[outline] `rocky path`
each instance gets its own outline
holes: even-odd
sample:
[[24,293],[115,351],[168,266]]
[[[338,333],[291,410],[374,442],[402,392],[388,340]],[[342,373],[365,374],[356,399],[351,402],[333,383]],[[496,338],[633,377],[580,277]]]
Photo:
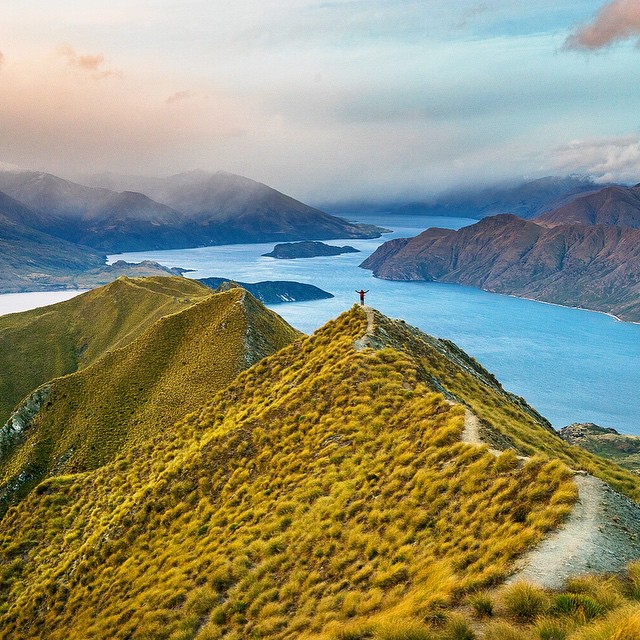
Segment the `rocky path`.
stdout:
[[365,334],[361,338],[357,339],[354,343],[355,348],[359,351],[365,348],[370,345],[370,341],[373,337],[374,331],[374,315],[373,308],[368,306],[363,306],[367,319],[367,328]]
[[[480,424],[479,420],[475,414],[467,408],[465,408],[464,427],[462,435],[462,441],[466,443],[481,446],[485,444],[480,437]],[[493,455],[497,456],[501,454],[499,450],[490,448],[489,450]]]
[[588,573],[604,573],[621,571],[630,561],[640,558],[640,506],[614,490],[601,480],[587,474],[576,474],[575,479],[579,494],[579,498],[572,512],[562,527],[553,532],[525,557],[522,567],[509,581],[524,580],[550,588],[559,588],[568,577]]
[[[517,571],[508,579],[508,583],[523,579],[546,588],[561,588],[567,578],[588,573],[604,573],[621,571],[629,562],[640,558],[640,505],[615,491],[600,479],[582,472],[576,472],[574,477],[579,497],[571,513],[563,525],[553,532],[523,558]],[[466,407],[462,440],[467,443],[480,446],[484,444],[480,436],[480,424],[478,418]],[[495,455],[501,455],[499,450],[489,449]]]
[[[578,499],[571,513],[563,525],[549,534],[541,543],[522,558],[516,571],[507,582],[525,580],[547,588],[560,588],[568,577],[590,573],[604,573],[621,571],[631,561],[640,558],[640,505],[618,493],[601,480],[583,472],[575,472],[574,480],[578,490]],[[471,445],[483,446],[480,420],[469,408],[465,407],[464,424],[461,440]],[[367,328],[363,336],[353,343],[358,351],[374,344],[374,310],[366,305]],[[502,451],[489,448],[490,453],[498,457]],[[525,463],[527,457],[518,456]]]

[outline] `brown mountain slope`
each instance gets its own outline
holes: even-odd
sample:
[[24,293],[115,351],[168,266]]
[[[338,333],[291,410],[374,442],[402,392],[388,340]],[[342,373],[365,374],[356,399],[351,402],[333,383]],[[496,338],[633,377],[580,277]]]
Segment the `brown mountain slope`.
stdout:
[[456,231],[432,228],[412,239],[385,243],[360,265],[364,268],[371,269],[376,277],[392,280],[419,280],[457,283],[481,288],[488,291],[534,298],[539,300],[611,313],[625,320],[640,321],[640,230],[620,227],[564,225],[549,228],[509,215],[502,215],[485,219],[476,224]]
[[594,193],[579,197],[560,207],[546,213],[535,219],[538,223],[551,226],[574,223],[590,225],[623,226],[635,228],[640,228],[640,184],[629,188],[618,186],[608,187]]

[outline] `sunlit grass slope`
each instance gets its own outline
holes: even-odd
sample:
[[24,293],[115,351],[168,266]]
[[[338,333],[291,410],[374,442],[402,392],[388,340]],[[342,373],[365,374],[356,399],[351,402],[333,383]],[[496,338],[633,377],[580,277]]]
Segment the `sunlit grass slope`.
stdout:
[[47,479],[6,515],[0,526],[0,633],[7,638],[129,638],[134,639],[291,638],[334,633],[348,623],[385,618],[436,620],[473,590],[497,584],[510,570],[516,557],[564,519],[577,495],[569,469],[561,462],[536,455],[523,465],[512,451],[495,457],[485,448],[461,443],[464,407],[450,404],[440,392],[450,386],[490,420],[509,419],[523,443],[554,438],[521,403],[504,393],[487,373],[447,342],[448,358],[418,334],[378,316],[377,349],[355,350],[353,341],[364,334],[367,321],[362,310],[354,308],[309,337],[304,337],[240,374],[230,386],[174,426],[95,471]]
[[108,351],[103,357],[80,371],[49,382],[38,394],[46,393],[41,407],[32,418],[23,421],[23,428],[17,435],[0,440],[0,508],[21,497],[45,477],[93,469],[113,459],[116,454],[141,443],[166,429],[170,430],[175,421],[202,405],[218,391],[228,385],[240,371],[292,342],[300,334],[276,314],[268,310],[243,289],[235,288],[222,293],[213,294],[185,309],[159,319],[123,348]]
[[0,317],[0,426],[6,421],[18,402],[37,387],[50,379],[76,371],[103,356],[106,351],[123,346],[135,338],[160,317],[181,310],[210,295],[211,290],[194,281],[177,277],[159,277],[140,279],[120,278],[109,285],[88,292],[65,302],[25,312]]
[[640,501],[640,478],[635,474],[621,468],[613,462],[606,460],[567,443],[551,428],[547,420],[541,416],[522,399],[505,391],[495,377],[453,343],[449,341],[434,338],[398,320],[391,320],[376,312],[376,330],[373,341],[392,346],[411,355],[418,363],[423,375],[435,387],[445,392],[450,398],[464,403],[479,417],[482,425],[482,439],[500,449],[511,449],[525,456],[541,454],[561,460],[572,468],[585,470],[603,479],[617,490],[636,500]]

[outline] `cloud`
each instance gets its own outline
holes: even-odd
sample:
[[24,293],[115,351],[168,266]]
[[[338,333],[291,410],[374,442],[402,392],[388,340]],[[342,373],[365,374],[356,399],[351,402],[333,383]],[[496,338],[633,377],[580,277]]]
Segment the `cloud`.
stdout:
[[188,90],[184,90],[182,91],[178,91],[166,98],[165,103],[166,105],[170,105],[174,103],[182,101],[187,100],[194,97],[194,93]]
[[103,68],[104,62],[104,53],[94,54],[78,54],[74,48],[68,43],[63,43],[58,47],[57,51],[59,55],[65,58],[70,66],[77,68],[90,74],[90,77],[97,80],[112,77],[122,77],[122,72],[118,70]]
[[568,37],[565,43],[567,49],[598,50],[609,46],[619,41],[638,38],[637,46],[640,46],[640,2],[636,0],[614,0],[602,7],[591,22],[581,27]]
[[640,181],[640,135],[632,135],[624,137],[605,139],[577,140],[554,150],[552,155],[556,169],[563,172],[587,174],[602,182],[636,183]]

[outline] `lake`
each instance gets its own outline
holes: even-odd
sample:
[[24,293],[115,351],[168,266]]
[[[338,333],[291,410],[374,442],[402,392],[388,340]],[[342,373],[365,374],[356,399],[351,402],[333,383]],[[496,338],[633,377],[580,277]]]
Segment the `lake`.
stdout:
[[61,302],[69,299],[84,292],[84,290],[73,290],[71,291],[55,291],[35,292],[4,294],[0,295],[0,315],[4,315],[12,313],[20,312]]
[[[590,421],[628,433],[640,434],[638,415],[640,392],[640,326],[616,321],[607,315],[515,298],[450,284],[384,281],[373,278],[370,272],[357,267],[384,240],[415,235],[429,226],[457,228],[476,221],[462,218],[432,218],[408,216],[367,216],[352,218],[394,229],[381,239],[329,241],[337,245],[349,244],[362,252],[331,257],[290,260],[278,260],[260,256],[273,248],[273,244],[232,245],[182,250],[139,252],[110,256],[110,262],[121,258],[135,263],[148,258],[166,265],[195,269],[186,276],[196,278],[219,276],[249,282],[284,279],[314,284],[334,294],[335,299],[271,306],[294,326],[308,333],[351,306],[357,300],[356,289],[368,289],[367,303],[392,317],[401,318],[431,334],[453,340],[495,374],[508,390],[524,397],[558,428],[570,423]],[[1,310],[6,296],[0,296]]]

